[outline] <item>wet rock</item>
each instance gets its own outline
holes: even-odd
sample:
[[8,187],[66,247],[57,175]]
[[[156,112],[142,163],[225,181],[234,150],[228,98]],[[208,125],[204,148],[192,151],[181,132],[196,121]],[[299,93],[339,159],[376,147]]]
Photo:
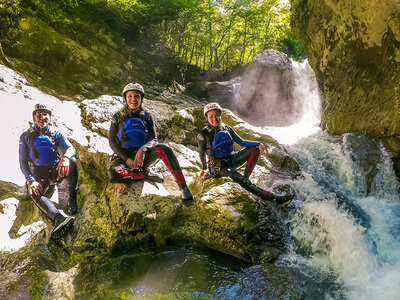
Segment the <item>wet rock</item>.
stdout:
[[[24,191],[24,187],[1,182],[0,189],[4,200],[0,202],[0,217],[11,219],[9,228],[1,228],[6,236],[16,238],[27,237],[23,244],[16,248],[0,252],[0,264],[8,270],[4,275],[8,285],[0,285],[0,295],[11,295],[18,298],[41,297],[69,297],[74,292],[70,288],[75,277],[84,272],[84,266],[101,260],[108,255],[125,251],[169,245],[194,245],[217,250],[253,263],[271,261],[285,251],[283,236],[285,225],[280,223],[280,208],[271,202],[264,202],[243,190],[240,186],[227,179],[214,179],[200,180],[196,175],[200,170],[200,163],[197,151],[193,149],[197,143],[197,135],[205,124],[203,107],[192,107],[175,111],[175,106],[163,103],[170,108],[166,112],[156,102],[150,100],[145,103],[163,121],[157,124],[164,137],[176,154],[195,199],[192,203],[183,202],[178,187],[162,162],[156,163],[150,171],[164,176],[164,183],[136,182],[129,184],[112,184],[108,182],[106,171],[108,160],[107,153],[94,150],[99,142],[104,143],[100,135],[107,135],[105,123],[111,108],[115,109],[116,99],[107,97],[97,102],[83,101],[80,105],[84,122],[69,124],[70,136],[77,136],[76,130],[92,130],[88,140],[69,138],[76,149],[79,160],[79,180],[78,201],[79,213],[76,218],[73,230],[66,237],[64,246],[60,247],[50,240],[50,233],[53,225],[41,215]],[[226,109],[223,121],[233,126],[242,137],[267,143],[273,151],[275,169],[287,172],[296,172],[296,166],[284,162],[288,154],[269,136],[254,131],[244,122]],[[255,182],[269,177],[271,182],[279,173],[268,170],[266,162],[261,159],[252,176]],[[21,230],[25,226],[30,226],[30,237]],[[59,209],[65,209],[65,199],[60,199]],[[65,280],[69,284],[60,289],[60,282]],[[58,124],[63,124],[62,119],[57,119]]]
[[265,50],[254,57],[247,67],[241,78],[240,95],[240,99],[237,103],[237,111],[239,115],[253,124],[262,126],[269,125],[284,126],[292,124],[295,116],[299,116],[298,112],[293,109],[292,83],[293,79],[292,64],[288,56],[275,50]]
[[372,136],[382,139],[388,149],[392,152],[398,176],[400,175],[399,151],[400,137],[400,95],[399,91],[400,73],[400,32],[399,21],[400,7],[398,2],[389,0],[379,1],[301,1],[292,1],[292,27],[307,55],[309,62],[315,73],[318,84],[324,98],[322,110],[322,125],[329,133],[339,135],[344,133],[365,131]]

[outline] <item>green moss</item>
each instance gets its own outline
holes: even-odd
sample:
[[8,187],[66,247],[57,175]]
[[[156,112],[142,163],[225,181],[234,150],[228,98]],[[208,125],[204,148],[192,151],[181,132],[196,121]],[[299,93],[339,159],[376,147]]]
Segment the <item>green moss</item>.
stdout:
[[29,289],[30,299],[42,299],[43,297],[43,293],[47,284],[47,279],[45,275],[40,271],[31,271],[29,275],[30,279],[29,285]]
[[[103,29],[103,34],[97,36],[85,30],[78,30],[74,37],[84,34],[88,42],[83,45],[64,33],[56,30],[36,17],[30,16],[19,21],[19,28],[10,34],[4,44],[5,51],[10,56],[14,57],[13,61],[17,67],[31,83],[48,93],[59,96],[77,97],[81,94],[85,97],[93,97],[100,94],[111,93],[110,89],[115,88],[118,81],[120,87],[127,80],[129,69],[127,60],[121,50],[125,46],[111,43]],[[94,27],[93,31],[99,32]],[[108,42],[104,42],[105,38]]]

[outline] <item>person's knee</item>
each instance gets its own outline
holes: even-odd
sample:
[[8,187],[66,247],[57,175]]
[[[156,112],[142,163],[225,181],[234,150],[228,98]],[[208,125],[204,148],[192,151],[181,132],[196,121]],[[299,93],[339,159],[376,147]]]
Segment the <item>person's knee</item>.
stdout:
[[172,151],[172,150],[168,145],[160,143],[160,144],[157,145],[156,148],[159,152],[160,150],[165,152],[165,154],[171,153]]
[[117,176],[117,174],[115,170],[115,166],[110,165],[107,170],[108,177],[111,183],[112,182],[113,182]]
[[173,159],[175,156],[174,152],[173,151],[168,145],[164,144],[158,144],[156,147],[158,157],[162,159],[165,157],[166,158],[169,160]]
[[251,152],[256,153],[254,154],[259,154],[260,152],[259,146],[253,146],[249,147]]

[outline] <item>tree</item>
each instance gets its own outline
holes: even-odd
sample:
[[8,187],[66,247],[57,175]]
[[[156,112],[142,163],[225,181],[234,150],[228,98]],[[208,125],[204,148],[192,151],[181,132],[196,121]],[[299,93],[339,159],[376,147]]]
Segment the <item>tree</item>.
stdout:
[[294,49],[296,42],[294,35],[290,31],[289,23],[290,11],[289,7],[282,4],[277,0],[175,0],[182,7],[177,18],[163,21],[160,30],[161,35],[165,38],[170,46],[180,57],[205,69],[216,67],[226,70],[240,63],[247,63],[258,52],[267,48],[274,48],[280,50],[288,50],[291,54],[298,53]]
[[5,1],[0,1],[0,25],[1,23],[0,30],[0,58],[7,66],[11,67],[12,64],[7,58],[3,51],[2,44],[3,39],[5,38],[9,30],[15,27],[18,21],[19,15],[21,11],[19,0],[9,0]]

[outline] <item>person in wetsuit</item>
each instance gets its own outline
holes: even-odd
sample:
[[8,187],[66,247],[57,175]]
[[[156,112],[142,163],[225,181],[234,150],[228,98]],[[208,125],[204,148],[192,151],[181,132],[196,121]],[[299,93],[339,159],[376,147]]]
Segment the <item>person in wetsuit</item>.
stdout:
[[73,226],[74,218],[63,216],[50,199],[55,191],[55,186],[60,183],[65,178],[69,185],[68,190],[69,194],[67,211],[71,215],[75,215],[78,211],[77,202],[78,176],[78,170],[77,161],[75,157],[75,149],[62,133],[49,127],[49,123],[52,113],[46,105],[36,104],[33,111],[33,117],[34,125],[22,134],[19,141],[19,161],[21,170],[25,177],[29,194],[36,205],[46,216],[54,222],[55,226],[51,233],[51,238],[57,240],[63,237]]
[[174,178],[180,189],[185,200],[193,200],[192,195],[187,185],[178,161],[172,149],[167,145],[158,142],[154,120],[151,114],[143,109],[142,106],[145,92],[141,84],[135,83],[129,83],[123,89],[122,95],[124,100],[124,107],[113,115],[111,122],[109,133],[109,144],[114,153],[108,168],[110,182],[115,183],[127,183],[136,179],[131,176],[125,176],[120,170],[121,165],[130,170],[135,170],[146,173],[149,166],[153,165],[158,159],[162,160]]
[[[209,103],[204,108],[204,114],[207,120],[207,124],[198,136],[199,153],[202,165],[201,177],[205,174],[214,177],[229,177],[235,182],[248,191],[264,199],[272,201],[282,205],[287,205],[292,199],[294,195],[277,195],[271,192],[256,186],[248,180],[256,164],[261,151],[263,154],[268,155],[268,151],[266,146],[259,142],[244,140],[237,134],[231,126],[222,123],[221,116],[222,110],[219,104],[215,103]],[[237,168],[243,165],[246,162],[245,170],[243,175],[238,172]],[[237,152],[234,151],[234,142],[244,148]]]

